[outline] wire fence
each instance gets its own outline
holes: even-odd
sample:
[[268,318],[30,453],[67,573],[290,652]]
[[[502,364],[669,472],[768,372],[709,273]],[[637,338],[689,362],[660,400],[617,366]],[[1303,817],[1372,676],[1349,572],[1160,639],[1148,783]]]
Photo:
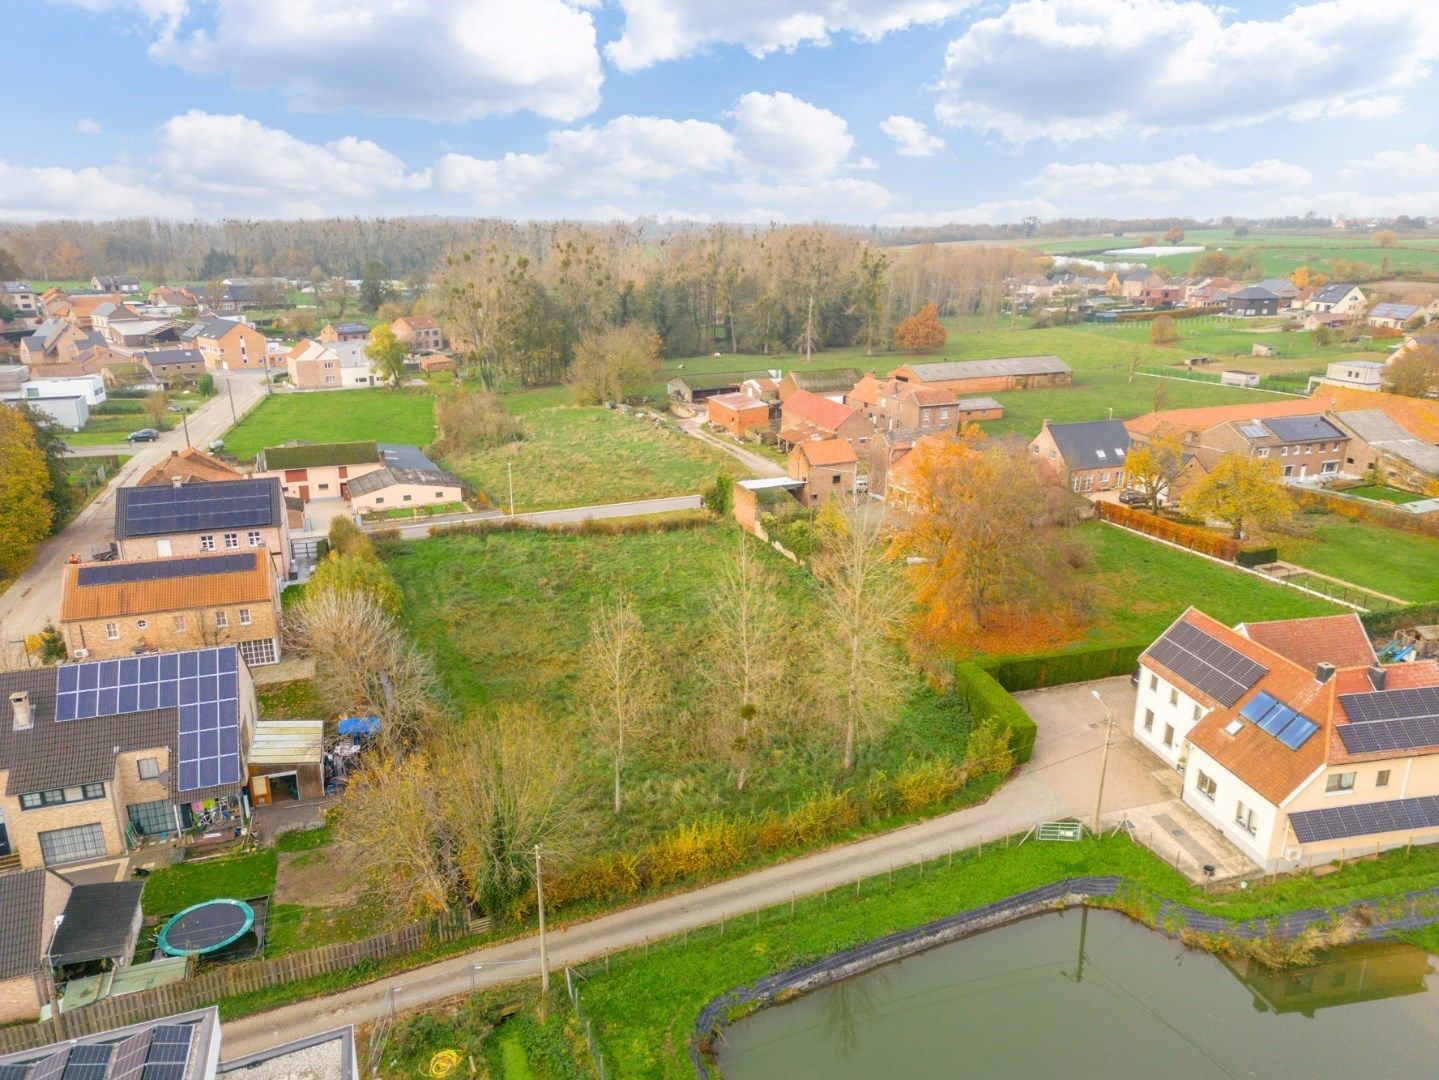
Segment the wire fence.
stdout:
[[1368,611],[1382,611],[1394,609],[1403,605],[1387,597],[1348,583],[1342,582],[1285,564],[1265,564],[1252,568],[1282,584],[1321,594],[1349,606]]
[[592,1063],[600,1080],[608,1080],[608,1075],[602,1051],[593,1031],[593,1026],[582,1005],[577,978],[570,967],[565,967],[565,985],[567,994],[585,1037]]

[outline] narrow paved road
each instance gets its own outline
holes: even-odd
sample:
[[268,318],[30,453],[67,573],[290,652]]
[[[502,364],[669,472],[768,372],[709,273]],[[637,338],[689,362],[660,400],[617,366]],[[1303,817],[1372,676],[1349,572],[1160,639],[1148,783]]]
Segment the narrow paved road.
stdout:
[[[46,621],[55,617],[59,607],[61,568],[72,552],[87,560],[94,548],[107,544],[113,536],[114,493],[118,488],[135,482],[144,472],[186,444],[183,425],[161,436],[157,441],[125,448],[135,456],[116,472],[107,487],[62,532],[42,543],[33,562],[0,597],[0,641],[18,641],[42,628]],[[202,447],[219,437],[232,426],[231,389],[233,393],[234,416],[242,416],[265,395],[262,375],[216,372],[217,395],[188,416],[190,445]]]
[[[854,882],[924,858],[931,859],[1018,832],[1067,812],[1063,800],[1052,790],[1041,772],[1029,765],[987,803],[872,838],[759,870],[733,879],[570,926],[559,925],[546,936],[552,971],[728,918],[732,918]],[[223,1024],[223,1040],[227,1058],[267,1048],[284,1038],[298,1038],[350,1023],[363,1023],[387,1014],[392,1009],[410,1009],[473,989],[537,974],[538,939],[530,937],[483,948],[369,985]],[[1094,770],[1094,761],[1081,761],[1079,767]]]
[[762,477],[777,477],[787,475],[785,467],[769,458],[717,437],[704,430],[702,421],[696,419],[679,421],[681,428],[694,437],[730,455],[740,462],[755,475]]

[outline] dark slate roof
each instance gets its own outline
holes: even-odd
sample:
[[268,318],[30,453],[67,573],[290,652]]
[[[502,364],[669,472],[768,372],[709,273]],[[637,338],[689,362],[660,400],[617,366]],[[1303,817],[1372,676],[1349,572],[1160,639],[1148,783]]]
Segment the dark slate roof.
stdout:
[[435,469],[439,467],[416,447],[404,444],[381,443],[375,444],[387,465],[394,468]]
[[337,333],[344,334],[369,334],[370,330],[369,326],[363,322],[342,322],[330,324]]
[[926,382],[972,379],[992,376],[1050,374],[1072,372],[1072,368],[1055,354],[993,358],[959,361],[946,361],[915,363],[904,365],[919,381]]
[[348,488],[352,496],[366,494],[400,484],[409,484],[441,486],[461,486],[461,481],[451,473],[437,469],[419,469],[386,467],[363,475],[348,482]]
[[227,319],[216,316],[205,316],[198,319],[186,330],[182,333],[181,337],[188,340],[203,336],[208,338],[219,339],[232,330],[237,326],[244,325],[231,319]]
[[1233,300],[1275,300],[1279,298],[1277,294],[1259,286],[1250,286],[1243,289],[1229,293],[1229,298]]
[[354,442],[319,444],[299,443],[265,449],[260,456],[258,464],[261,469],[270,470],[365,464],[382,460],[377,444],[373,441],[358,441]]
[[116,502],[115,535],[117,539],[144,536],[159,536],[212,530],[279,526],[284,519],[281,485],[276,477],[184,485],[180,487],[162,486],[119,488]]
[[53,965],[78,963],[110,957],[124,956],[130,945],[130,936],[141,901],[144,882],[126,882],[78,885],[73,888],[64,909],[63,918],[50,942],[49,955]]
[[[169,788],[172,798],[201,799],[235,792],[236,784],[180,792],[176,752],[179,740],[179,711],[176,706],[124,713],[107,713],[79,720],[57,721],[55,706],[59,667],[0,673],[0,701],[8,701],[10,694],[23,690],[29,692],[34,726],[18,733],[10,722],[0,723],[0,771],[9,771],[4,794],[11,795],[113,780],[116,754],[162,748],[170,750]],[[70,668],[96,665],[107,661],[91,661],[84,665],[62,665]]]
[[1063,424],[1049,424],[1048,429],[1066,465],[1073,470],[1112,468],[1122,465],[1130,443],[1130,436],[1123,422],[1118,420],[1099,421]]
[[176,348],[151,351],[147,351],[144,355],[146,364],[152,367],[161,367],[172,365],[192,364],[203,363],[203,358],[198,349],[188,348]]
[[1377,317],[1398,319],[1402,321],[1411,318],[1421,310],[1418,305],[1386,302],[1374,305],[1368,312],[1369,317],[1373,318]]
[[1405,833],[1439,826],[1439,796],[1430,796],[1337,806],[1291,813],[1289,819],[1298,841],[1302,844],[1394,832]]
[[1286,442],[1326,441],[1343,439],[1346,435],[1322,416],[1310,415],[1311,416],[1280,417],[1265,419],[1264,424],[1276,437]]
[[1331,283],[1323,287],[1311,297],[1310,302],[1327,303],[1336,303],[1344,299],[1346,295],[1356,287],[1353,283]]
[[46,869],[35,869],[0,876],[0,981],[34,974],[41,958],[43,905]]
[[851,368],[839,368],[807,371],[793,371],[789,373],[796,386],[811,392],[823,393],[838,390],[850,390],[864,376],[862,371]]

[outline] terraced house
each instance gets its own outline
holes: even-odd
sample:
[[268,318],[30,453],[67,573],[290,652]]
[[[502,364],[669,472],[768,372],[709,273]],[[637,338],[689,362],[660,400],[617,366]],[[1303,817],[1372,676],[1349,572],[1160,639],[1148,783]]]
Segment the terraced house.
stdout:
[[267,366],[267,349],[265,336],[253,327],[236,319],[207,316],[198,320],[181,334],[181,342],[185,347],[198,349],[210,370],[264,370]]
[[6,710],[0,728],[0,807],[6,844],[24,868],[77,864],[121,855],[146,836],[170,836],[185,831],[202,812],[212,821],[240,820],[245,811],[240,795],[246,777],[246,757],[258,711],[252,678],[236,647],[229,646],[0,673],[0,702]]
[[1358,616],[1346,615],[1226,626],[1191,607],[1141,655],[1133,729],[1136,740],[1183,776],[1183,801],[1265,871],[1292,869],[1416,843],[1439,842],[1439,663],[1431,660],[1380,666]]
[[279,481],[270,477],[238,480],[123,488],[116,493],[114,534],[120,557],[128,560],[264,549],[276,576],[283,577],[288,569],[289,547],[288,521]]
[[280,603],[276,576],[264,549],[252,549],[235,552],[115,562],[71,563],[64,568],[59,626],[72,657],[99,659],[210,645],[234,644],[250,667],[278,662],[281,656]]

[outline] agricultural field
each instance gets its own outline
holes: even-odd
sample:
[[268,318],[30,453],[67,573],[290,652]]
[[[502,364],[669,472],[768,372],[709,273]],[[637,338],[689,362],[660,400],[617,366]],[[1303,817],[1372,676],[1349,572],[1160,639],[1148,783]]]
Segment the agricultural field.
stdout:
[[646,498],[700,493],[723,471],[742,476],[744,468],[736,459],[680,431],[669,419],[660,427],[651,420],[601,408],[553,407],[523,412],[528,435],[523,441],[444,459],[444,464],[498,506],[506,505],[512,467],[516,510],[538,510],[594,505]]
[[429,393],[382,389],[361,389],[305,393],[285,393],[268,396],[224,436],[227,451],[245,462],[263,449],[299,439],[314,443],[343,442],[370,439],[426,447],[435,437],[433,399]]
[[[529,529],[499,530],[382,545],[382,556],[403,590],[405,619],[417,643],[431,655],[457,713],[508,707],[530,708],[560,744],[581,748],[588,745],[573,697],[593,603],[602,598],[630,597],[654,644],[669,695],[663,729],[628,768],[629,811],[618,822],[600,806],[605,797],[605,762],[596,755],[578,763],[593,817],[615,841],[642,841],[677,824],[721,812],[740,815],[797,804],[836,781],[838,745],[827,730],[775,731],[743,792],[735,792],[732,772],[708,744],[708,714],[717,688],[707,674],[707,596],[741,536],[732,526],[703,524],[676,530],[587,535]],[[954,699],[929,692],[912,676],[913,689],[888,733],[861,745],[859,764],[845,784],[861,785],[877,770],[895,771],[913,759],[962,756],[968,733],[967,714]],[[819,586],[809,574],[762,548],[783,610],[799,626],[814,627],[821,619]],[[800,649],[785,700],[804,702],[815,671],[813,655]],[[810,722],[800,705],[790,723]]]

